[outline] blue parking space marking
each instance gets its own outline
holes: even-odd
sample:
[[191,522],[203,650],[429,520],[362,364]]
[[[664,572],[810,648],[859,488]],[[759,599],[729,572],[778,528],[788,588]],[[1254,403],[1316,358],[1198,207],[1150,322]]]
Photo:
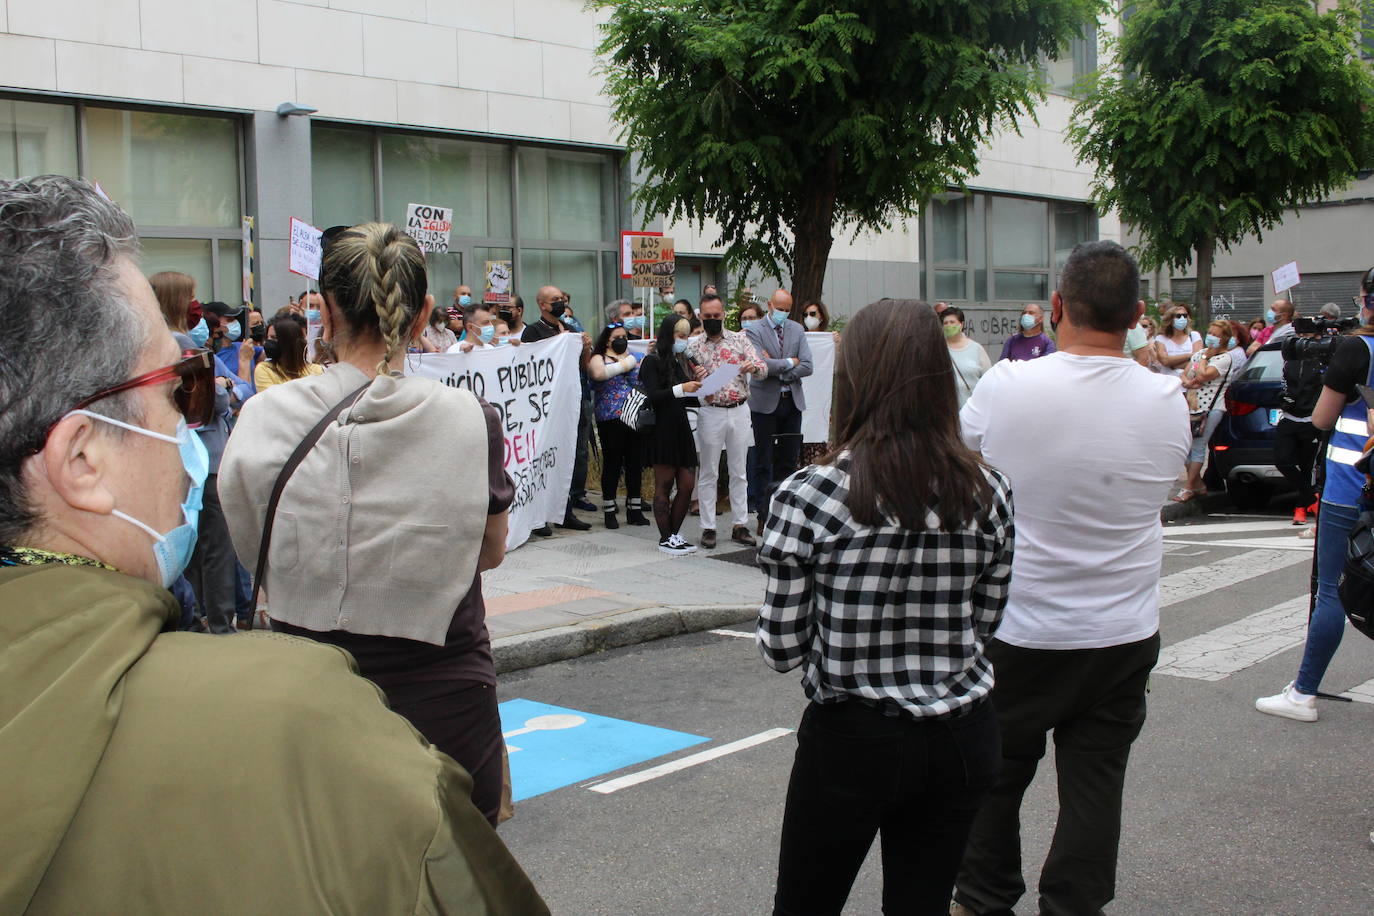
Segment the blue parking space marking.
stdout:
[[708,741],[704,737],[522,699],[514,699],[498,704],[509,757],[514,801],[520,801],[569,785]]

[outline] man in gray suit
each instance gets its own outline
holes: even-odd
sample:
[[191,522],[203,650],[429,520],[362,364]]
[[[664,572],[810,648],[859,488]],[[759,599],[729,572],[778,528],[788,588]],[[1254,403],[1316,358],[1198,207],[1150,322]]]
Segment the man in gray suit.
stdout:
[[746,334],[767,365],[767,378],[752,381],[749,403],[755,442],[752,465],[749,470],[749,493],[758,504],[760,529],[775,485],[796,469],[800,458],[802,413],[805,403],[801,380],[813,373],[812,355],[802,325],[790,319],[793,308],[792,295],[780,288],[770,297],[766,317],[747,326]]

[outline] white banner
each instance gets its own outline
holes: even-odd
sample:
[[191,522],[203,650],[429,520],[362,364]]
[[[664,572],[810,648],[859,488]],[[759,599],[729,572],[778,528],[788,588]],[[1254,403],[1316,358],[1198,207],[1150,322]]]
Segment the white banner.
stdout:
[[[581,397],[578,363],[582,344],[580,334],[563,334],[542,341],[515,346],[476,348],[468,353],[411,355],[406,358],[406,374],[436,379],[453,387],[466,388],[495,407],[502,417],[506,468],[515,484],[515,499],[511,508],[507,549],[513,549],[528,540],[532,529],[564,520],[574,461]],[[480,467],[467,480],[446,482],[455,486],[486,486],[486,468]]]

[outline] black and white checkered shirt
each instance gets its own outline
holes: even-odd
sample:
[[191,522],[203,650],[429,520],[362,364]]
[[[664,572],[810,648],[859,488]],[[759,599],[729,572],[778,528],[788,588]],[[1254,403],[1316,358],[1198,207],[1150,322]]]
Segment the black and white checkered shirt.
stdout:
[[767,595],[760,614],[755,637],[765,661],[782,672],[802,664],[805,695],[820,704],[854,697],[895,713],[924,717],[957,714],[990,692],[994,675],[982,649],[997,627],[1009,595],[1014,531],[1009,481],[994,469],[986,472],[994,490],[992,501],[971,524],[953,533],[941,531],[932,515],[928,531],[912,531],[892,523],[874,527],[857,524],[847,508],[848,474],[840,466],[808,466],[789,477],[776,492],[759,552],[759,563],[767,575]]

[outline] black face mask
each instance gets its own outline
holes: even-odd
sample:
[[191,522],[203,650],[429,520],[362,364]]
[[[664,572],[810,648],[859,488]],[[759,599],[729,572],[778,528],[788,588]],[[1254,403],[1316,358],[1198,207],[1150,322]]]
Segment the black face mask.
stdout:
[[628,348],[628,342],[626,338],[621,337],[610,340],[610,347],[613,352],[618,355],[622,355],[626,353]]
[[498,318],[509,325],[513,323],[515,319],[515,315],[512,309],[502,309],[498,311]]
[[711,337],[717,337],[721,335],[723,328],[723,319],[702,319],[702,325],[707,335]]
[[266,331],[267,329],[265,325],[258,325],[251,328],[249,333],[250,339],[258,343],[262,343],[266,338]]
[[550,306],[550,315],[556,319],[561,318],[566,311],[567,306],[565,301],[561,300],[554,300]]
[[264,354],[266,358],[274,360],[280,357],[281,353],[280,341],[274,339],[265,339],[263,343]]

